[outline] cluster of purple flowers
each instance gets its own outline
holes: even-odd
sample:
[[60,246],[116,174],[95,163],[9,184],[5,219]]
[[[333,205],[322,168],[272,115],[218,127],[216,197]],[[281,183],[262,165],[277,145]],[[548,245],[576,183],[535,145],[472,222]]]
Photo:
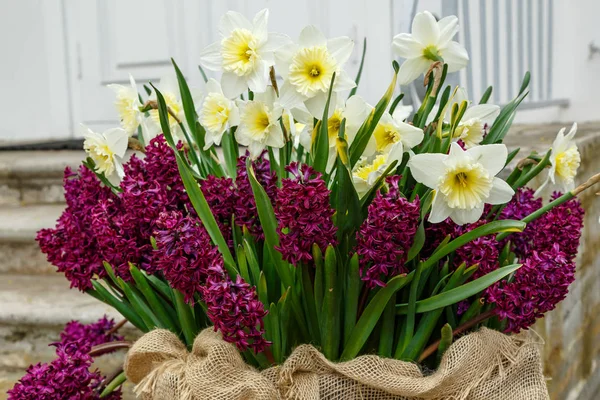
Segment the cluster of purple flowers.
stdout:
[[208,269],[221,258],[217,248],[212,244],[209,236],[197,217],[183,216],[180,211],[162,212],[156,223],[155,238],[157,247],[155,256],[157,269],[161,271],[172,287],[184,293],[186,303],[194,303],[194,294],[200,291],[208,275]]
[[574,281],[575,265],[557,243],[548,249],[541,251],[534,250],[530,256],[525,260],[522,267],[515,273],[512,281],[502,281],[487,289],[485,293],[486,301],[495,304],[495,312],[498,317],[507,321],[506,331],[516,333],[534,324],[536,319],[542,317],[544,313],[553,310],[557,303],[563,300],[568,292],[568,286]]
[[[543,199],[534,197],[534,191],[529,188],[519,188],[516,192],[512,200],[504,207],[499,216],[499,219],[505,219],[520,220],[541,208]],[[500,245],[502,247],[510,240],[512,245],[511,247],[517,257],[522,258],[527,256],[531,251],[532,241],[531,239],[534,235],[536,231],[535,223],[533,224],[528,224],[523,232],[519,233],[514,233],[508,238],[503,241]]]
[[60,334],[60,344],[65,345],[69,343],[75,343],[80,351],[87,352],[94,346],[108,342],[124,340],[124,338],[111,331],[115,324],[114,320],[105,316],[93,324],[83,324],[78,321],[72,321],[66,324],[64,329]]
[[276,249],[282,253],[283,259],[295,265],[312,261],[312,247],[314,243],[324,252],[327,246],[337,244],[336,235],[337,229],[331,220],[334,212],[329,203],[330,192],[327,188],[321,174],[316,172],[313,168],[305,164],[300,164],[293,162],[285,168],[295,177],[282,179],[282,186],[277,192],[275,211],[278,222],[278,232],[280,239],[280,244]]
[[263,319],[266,314],[263,303],[259,301],[255,288],[251,286],[238,275],[234,281],[229,277],[223,267],[222,259],[212,264],[209,269],[206,284],[202,289],[202,295],[207,307],[207,314],[214,326],[215,331],[221,331],[223,339],[228,342],[235,343],[239,349],[243,351],[251,348],[256,354],[263,351],[271,344],[264,337],[264,323]]
[[412,245],[419,224],[420,206],[418,197],[414,202],[410,202],[402,196],[398,186],[400,176],[387,177],[388,193],[379,192],[368,208],[368,216],[357,233],[357,253],[360,257],[360,268],[362,279],[370,287],[385,286],[385,281],[390,277],[402,273],[408,272],[404,265],[408,251]]
[[[53,344],[56,348],[56,357],[53,361],[29,366],[26,373],[12,389],[8,391],[8,400],[62,400],[66,399],[83,400],[91,400],[100,399],[98,388],[105,378],[101,374],[98,370],[91,370],[93,359],[88,353],[92,346],[117,340],[123,340],[119,335],[109,333],[115,322],[104,317],[95,323],[85,325],[75,321],[69,322],[60,336],[60,342]],[[121,391],[117,390],[103,399],[114,400],[121,399]]]

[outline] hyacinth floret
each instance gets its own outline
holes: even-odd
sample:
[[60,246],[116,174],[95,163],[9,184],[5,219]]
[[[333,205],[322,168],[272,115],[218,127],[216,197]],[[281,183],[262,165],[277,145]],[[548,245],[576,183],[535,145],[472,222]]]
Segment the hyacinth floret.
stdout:
[[207,307],[207,315],[213,324],[215,331],[220,331],[224,340],[235,344],[242,351],[250,349],[257,353],[264,351],[270,344],[264,337],[264,318],[266,314],[263,303],[259,301],[255,288],[246,283],[239,274],[234,282],[223,268],[223,262],[220,258],[210,266],[206,284],[202,290],[202,295]]
[[324,252],[328,245],[337,245],[336,235],[337,229],[332,220],[334,212],[330,205],[330,191],[323,180],[322,175],[306,164],[301,164],[294,162],[286,167],[286,171],[292,174],[293,178],[286,178],[282,180],[282,187],[278,190],[275,207],[275,212],[278,222],[277,230],[280,240],[280,244],[276,249],[281,252],[283,259],[295,265],[302,263],[308,263],[312,261],[312,248],[314,243]]
[[393,176],[386,179],[389,189],[386,194],[380,190],[368,208],[368,216],[357,233],[357,253],[360,257],[359,261],[362,280],[370,287],[385,286],[388,279],[396,275],[409,272],[404,265],[408,251],[412,245],[418,227],[420,214],[420,203],[418,196],[412,203],[402,196],[398,185],[400,176]]
[[217,248],[212,244],[209,236],[197,217],[185,216],[180,211],[161,212],[156,223],[156,229],[154,233],[156,244],[154,259],[158,268],[172,287],[183,293],[186,302],[194,303],[194,294],[201,291],[209,273],[208,268],[222,257]]
[[71,321],[66,324],[64,329],[60,334],[60,344],[65,345],[71,343],[75,343],[81,352],[88,352],[93,346],[114,341],[124,340],[124,338],[111,331],[115,324],[114,320],[105,316],[96,322],[88,324],[83,324],[78,321]]

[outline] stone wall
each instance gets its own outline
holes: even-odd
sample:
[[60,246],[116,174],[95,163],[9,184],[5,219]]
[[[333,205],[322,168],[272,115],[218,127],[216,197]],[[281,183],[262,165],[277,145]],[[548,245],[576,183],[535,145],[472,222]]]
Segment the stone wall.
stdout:
[[[597,194],[600,189],[591,189],[579,196],[586,213],[584,229],[577,265],[576,280],[571,286],[568,297],[554,310],[536,324],[534,330],[544,338],[544,372],[549,377],[548,385],[552,400],[591,400],[600,398],[600,369],[597,365],[600,361],[600,251],[600,200]],[[518,147],[522,149],[517,159],[524,157],[533,149],[544,152],[551,144],[562,125],[514,126],[506,141],[511,150]],[[580,125],[576,137],[582,160],[577,183],[581,183],[594,174],[600,172],[600,122]]]

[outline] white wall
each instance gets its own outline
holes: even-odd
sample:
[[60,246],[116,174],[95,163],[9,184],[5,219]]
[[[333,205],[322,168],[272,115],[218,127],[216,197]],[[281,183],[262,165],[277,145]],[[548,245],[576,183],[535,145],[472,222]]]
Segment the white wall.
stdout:
[[0,5],[0,58],[0,140],[31,140],[43,138],[68,136],[71,131],[69,93],[63,48],[62,25],[60,3],[56,1],[32,0],[23,0],[15,1],[1,0]]

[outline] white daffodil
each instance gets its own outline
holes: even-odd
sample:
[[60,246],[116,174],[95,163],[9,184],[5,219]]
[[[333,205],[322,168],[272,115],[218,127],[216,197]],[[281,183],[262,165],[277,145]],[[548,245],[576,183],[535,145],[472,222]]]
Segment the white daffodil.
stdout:
[[206,129],[205,142],[205,150],[211,147],[213,144],[220,145],[223,134],[228,128],[239,125],[239,111],[235,102],[224,96],[220,85],[215,79],[210,79],[207,83],[206,88],[208,92],[202,104],[202,108],[200,114],[200,123]]
[[401,140],[388,154],[380,154],[370,159],[365,157],[361,158],[355,167],[353,173],[353,180],[354,186],[359,196],[362,197],[373,187],[377,180],[394,161],[401,161],[403,154],[403,148]]
[[124,129],[118,128],[113,128],[101,133],[97,133],[86,127],[82,126],[84,130],[84,149],[88,155],[94,162],[96,166],[96,173],[104,174],[111,183],[117,185],[124,174],[122,163],[122,159],[127,149],[129,135]]
[[281,96],[288,100],[282,103],[285,108],[292,108],[303,102],[311,114],[316,118],[322,118],[333,74],[336,73],[332,94],[331,104],[337,104],[337,92],[350,89],[356,86],[354,82],[342,68],[352,53],[354,43],[349,37],[340,37],[327,40],[320,30],[311,25],[306,27],[301,31],[298,44],[291,45],[283,47],[276,52],[277,67],[285,82],[281,88]]
[[399,84],[404,85],[410,83],[427,71],[432,62],[443,60],[448,66],[448,72],[454,72],[463,68],[467,65],[469,58],[465,48],[460,43],[451,40],[459,30],[457,16],[449,16],[437,21],[429,11],[416,14],[412,24],[412,34],[402,33],[394,37],[392,47],[397,55],[406,59],[400,68],[398,75]]
[[551,149],[550,162],[551,164],[547,178],[541,186],[535,193],[536,196],[541,195],[544,189],[556,187],[563,192],[571,191],[574,187],[574,180],[581,161],[579,152],[576,144],[573,139],[577,129],[577,125],[575,122],[566,136],[564,133],[566,129],[562,128],[558,133],[556,138],[553,143]]
[[[166,105],[170,111],[168,116],[169,126],[172,134],[176,139],[185,140],[179,123],[180,122],[188,129],[180,93],[177,78],[173,75],[167,75],[161,79],[156,88],[161,92],[165,101]],[[144,136],[146,143],[162,132],[160,121],[159,113],[157,109],[153,109],[149,111],[149,117],[142,122],[144,125]],[[201,96],[201,92],[197,89],[191,88],[190,91],[195,105],[200,104]],[[156,101],[157,97],[154,91],[148,100]]]
[[404,151],[408,151],[422,142],[424,135],[423,130],[419,128],[404,122],[400,119],[403,115],[403,110],[395,110],[393,115],[386,113],[383,114],[373,133],[373,139],[375,142],[375,148],[378,153],[387,153],[391,151],[393,146],[403,145]]
[[131,136],[135,133],[143,119],[143,114],[140,110],[141,104],[136,84],[134,78],[129,74],[130,86],[126,86],[115,84],[106,85],[111,89],[115,91],[116,95],[115,107],[116,107],[121,123],[122,128]]
[[452,143],[449,154],[430,153],[414,155],[409,162],[410,172],[416,180],[435,191],[429,222],[438,223],[449,217],[458,225],[476,222],[482,215],[485,204],[502,204],[511,200],[514,190],[505,182],[496,176],[504,167],[507,157],[507,147],[503,144],[497,144],[477,146],[464,151],[457,143]]
[[[454,140],[462,140],[467,149],[480,144],[484,137],[486,131],[500,113],[500,106],[489,104],[480,104],[478,105],[472,105],[468,107],[460,121],[454,134]],[[446,122],[450,122],[451,116],[451,111],[454,104],[461,105],[463,101],[469,102],[465,88],[459,88],[456,92],[444,118]]]
[[264,93],[258,93],[254,95],[254,100],[245,102],[241,107],[240,114],[240,123],[235,133],[236,138],[239,144],[247,146],[250,153],[251,158],[257,158],[267,146],[278,148],[283,147],[285,143],[282,129],[279,120],[282,115],[283,110],[277,102],[276,94],[272,87],[268,87]]
[[228,11],[220,20],[219,29],[222,39],[208,46],[200,55],[200,63],[209,70],[223,71],[221,82],[225,96],[229,98],[235,98],[248,88],[255,93],[265,92],[268,81],[269,68],[274,65],[274,51],[292,41],[286,35],[267,32],[269,10],[265,9],[256,14],[252,22],[238,12]]

